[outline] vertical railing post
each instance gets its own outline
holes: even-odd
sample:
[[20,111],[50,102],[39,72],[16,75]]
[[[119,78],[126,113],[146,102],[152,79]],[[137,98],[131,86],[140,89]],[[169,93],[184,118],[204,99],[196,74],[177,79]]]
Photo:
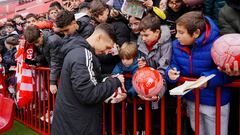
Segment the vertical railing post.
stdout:
[[151,135],[151,111],[150,102],[149,101],[145,101],[145,121],[146,119],[145,127],[146,135]]
[[164,95],[161,99],[161,126],[160,131],[161,129],[161,135],[165,135],[165,97]]
[[200,120],[199,115],[200,117],[199,113],[200,105],[200,89],[195,89],[195,135],[199,135],[200,131],[199,128],[200,124]]
[[41,74],[39,75],[41,80],[41,84],[39,84],[40,86],[40,90],[39,88],[41,95],[42,93],[43,99],[43,128],[44,126],[43,130],[46,134],[46,113],[47,115],[46,110],[46,96],[45,91],[46,93],[45,89],[46,91],[45,81],[43,81],[45,77],[45,72],[44,74],[43,70],[39,73]]
[[137,133],[137,103],[136,98],[134,98],[133,103],[133,135],[136,135]]
[[181,135],[181,96],[177,96],[177,135]]
[[37,86],[38,98],[37,96],[38,102],[38,108],[39,108],[37,116],[38,118],[37,117],[38,121],[38,129],[42,131],[41,122],[40,117],[42,112],[40,111],[42,110],[41,105],[41,93],[40,88],[41,90],[41,84],[40,86],[41,82],[40,75],[40,71],[39,69],[36,75],[36,76],[38,79],[38,84],[36,84]]
[[103,115],[102,120],[102,135],[105,135],[106,129],[106,123],[105,125],[106,121],[105,122],[106,118],[106,116],[105,112],[106,114],[105,109],[105,104],[103,101],[102,106],[103,106],[102,109],[103,109],[102,112],[103,110],[102,117]]
[[217,87],[216,90],[216,135],[220,135],[221,127],[221,87]]
[[125,111],[126,107],[126,104],[124,99],[122,102],[122,135],[125,135],[126,133],[126,109]]
[[[47,86],[48,100],[48,129],[47,127],[48,131],[48,134],[50,135],[51,133],[51,119],[52,115],[50,115],[51,109],[52,105],[51,107],[51,101],[50,103],[51,97],[50,95],[52,95],[50,91],[50,79],[46,79],[48,80]],[[45,71],[47,75],[47,78],[50,78],[50,74],[49,71]],[[52,112],[53,114],[53,111]]]
[[111,134],[114,135],[115,135],[115,111],[114,104],[111,104]]

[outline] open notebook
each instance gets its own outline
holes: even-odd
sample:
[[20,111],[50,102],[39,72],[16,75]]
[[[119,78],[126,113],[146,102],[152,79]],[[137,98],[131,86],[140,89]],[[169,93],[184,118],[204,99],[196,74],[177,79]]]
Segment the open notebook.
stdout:
[[198,88],[209,80],[213,78],[215,75],[216,74],[212,74],[208,76],[202,76],[198,79],[195,81],[186,81],[181,85],[177,87],[176,87],[169,91],[170,93],[170,95],[183,95],[187,93],[193,89]]

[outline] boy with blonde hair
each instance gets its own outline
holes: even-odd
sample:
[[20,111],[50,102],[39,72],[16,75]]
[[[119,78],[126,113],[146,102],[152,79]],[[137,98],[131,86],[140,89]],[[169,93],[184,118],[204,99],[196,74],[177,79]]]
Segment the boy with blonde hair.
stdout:
[[131,98],[135,98],[133,97],[136,96],[136,93],[133,87],[132,86],[132,77],[137,70],[138,68],[137,60],[138,54],[137,46],[135,42],[125,42],[121,47],[119,52],[119,56],[121,60],[121,62],[116,65],[112,72],[112,74],[123,74],[126,80],[125,83],[125,87],[127,91],[127,95],[131,97]]

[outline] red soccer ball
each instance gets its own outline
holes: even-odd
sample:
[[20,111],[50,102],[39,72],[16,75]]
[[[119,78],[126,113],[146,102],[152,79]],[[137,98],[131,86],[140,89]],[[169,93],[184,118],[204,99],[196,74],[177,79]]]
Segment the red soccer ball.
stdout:
[[157,96],[160,91],[163,85],[163,79],[159,72],[156,70],[150,67],[142,67],[144,68],[140,68],[134,75],[132,81],[133,86],[138,94],[146,97],[151,98],[153,96]]
[[211,50],[211,53],[214,63],[218,66],[223,69],[225,69],[225,64],[227,64],[227,62],[232,70],[233,68],[233,62],[237,60],[240,68],[240,34],[227,34],[222,36],[215,41]]
[[186,5],[193,6],[199,5],[203,4],[204,0],[183,0],[183,1]]

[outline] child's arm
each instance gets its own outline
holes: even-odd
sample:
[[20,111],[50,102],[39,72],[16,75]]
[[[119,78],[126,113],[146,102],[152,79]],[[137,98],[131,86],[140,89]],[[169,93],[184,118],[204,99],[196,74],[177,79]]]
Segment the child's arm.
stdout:
[[[132,98],[136,97],[137,94],[136,91],[132,85],[127,92],[127,94],[130,98],[134,99]],[[134,63],[131,73],[132,71],[132,78],[137,71],[139,69],[137,61],[136,64],[134,61]]]
[[113,75],[116,74],[122,73],[122,70],[120,66],[120,63],[118,63],[114,68],[112,72]]
[[172,54],[172,48],[171,39],[168,39],[170,40],[166,43],[164,43],[161,47],[161,52],[160,52],[162,56],[161,57],[158,61],[159,66],[157,68],[158,71],[164,76],[166,70],[170,63]]
[[[175,59],[174,55],[172,55],[171,63],[166,70],[165,75],[167,81],[171,83],[176,83],[178,80],[180,76],[180,69]],[[171,74],[175,75],[176,76],[171,76]]]

